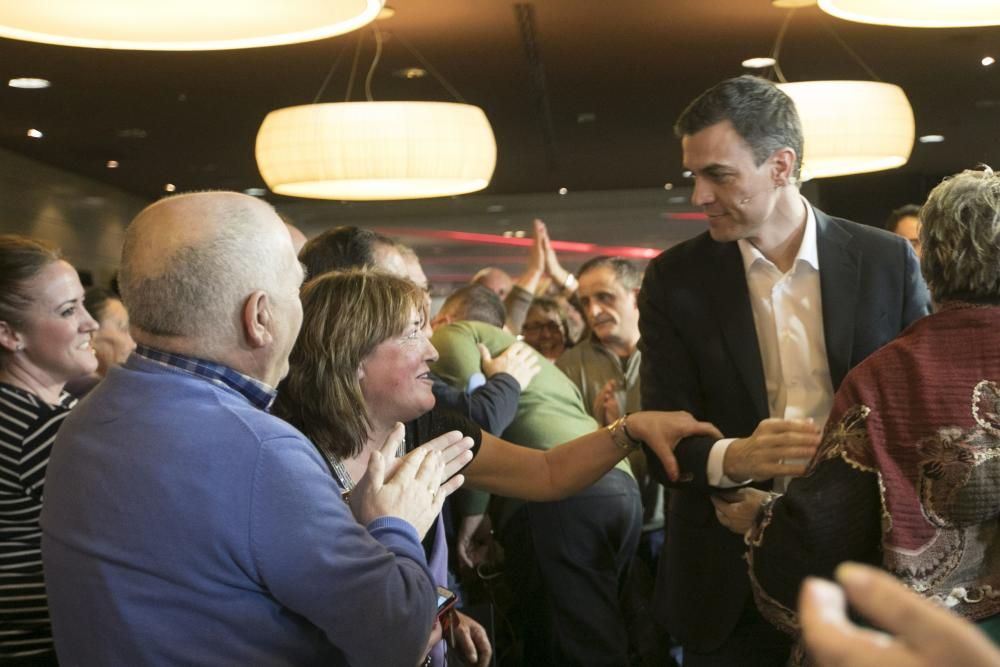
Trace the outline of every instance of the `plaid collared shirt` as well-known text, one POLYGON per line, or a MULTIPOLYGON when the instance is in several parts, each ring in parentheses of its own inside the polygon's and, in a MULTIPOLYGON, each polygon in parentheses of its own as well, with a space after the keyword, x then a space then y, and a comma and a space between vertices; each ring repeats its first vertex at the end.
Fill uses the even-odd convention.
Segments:
POLYGON ((235 390, 243 396, 253 405, 261 410, 268 411, 276 397, 277 393, 275 389, 264 383, 238 372, 227 366, 213 362, 159 350, 140 344, 134 349, 136 354, 150 361, 181 370, 235 390))

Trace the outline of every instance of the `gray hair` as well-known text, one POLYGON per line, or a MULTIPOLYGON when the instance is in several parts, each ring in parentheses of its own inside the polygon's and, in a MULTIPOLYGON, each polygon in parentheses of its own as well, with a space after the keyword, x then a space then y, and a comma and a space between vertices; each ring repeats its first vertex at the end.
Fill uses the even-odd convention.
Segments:
POLYGON ((787 147, 795 151, 796 157, 793 178, 799 179, 803 152, 803 136, 800 118, 791 98, 772 82, 750 74, 722 81, 702 93, 684 110, 674 126, 675 135, 679 138, 696 133, 720 122, 729 121, 740 136, 750 146, 756 166, 763 164, 776 150, 787 147))
POLYGON ((581 277, 589 271, 601 268, 608 268, 613 271, 618 282, 627 290, 639 288, 644 274, 630 261, 622 257, 610 256, 597 256, 584 263, 577 272, 577 276, 581 277))
POLYGON ((269 233, 260 224, 259 215, 245 204, 240 206, 228 206, 220 212, 203 236, 164 250, 168 255, 161 259, 157 271, 148 266, 150 250, 145 229, 160 219, 142 225, 139 217, 126 231, 119 279, 123 301, 129 311, 131 323, 143 331, 156 336, 196 339, 210 352, 230 345, 234 333, 238 331, 244 299, 255 290, 262 290, 273 296, 283 277, 273 246, 260 240, 269 233))
POLYGON ((981 170, 966 170, 945 180, 933 189, 920 211, 921 226, 920 237, 923 248, 921 268, 935 302, 962 300, 1000 302, 1000 176, 987 166, 981 170))

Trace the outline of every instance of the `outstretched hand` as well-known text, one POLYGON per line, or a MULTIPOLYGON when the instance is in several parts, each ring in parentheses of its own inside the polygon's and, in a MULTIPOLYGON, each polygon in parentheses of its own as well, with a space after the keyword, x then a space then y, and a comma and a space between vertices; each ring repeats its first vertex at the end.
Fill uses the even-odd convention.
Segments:
POLYGON ((701 435, 722 438, 721 432, 712 424, 695 420, 690 413, 684 411, 670 412, 655 412, 650 411, 631 414, 627 419, 627 427, 630 435, 644 442, 658 456, 670 481, 677 481, 680 475, 677 461, 674 455, 674 449, 680 440, 688 436, 701 435))
POLYGON ((761 481, 783 476, 803 476, 820 442, 820 429, 811 421, 770 418, 762 420, 751 436, 734 440, 727 449, 723 463, 723 472, 729 479, 739 482, 750 480, 761 481))

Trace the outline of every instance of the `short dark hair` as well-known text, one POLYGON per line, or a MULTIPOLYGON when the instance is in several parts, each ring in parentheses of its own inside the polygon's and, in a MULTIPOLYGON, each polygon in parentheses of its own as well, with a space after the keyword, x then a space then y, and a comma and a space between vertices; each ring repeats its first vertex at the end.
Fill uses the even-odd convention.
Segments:
POLYGON ((506 319, 506 311, 503 303, 495 292, 479 284, 471 284, 459 288, 449 295, 442 305, 441 311, 451 313, 455 320, 475 321, 484 322, 502 329, 506 319))
POLYGON ((50 264, 61 259, 61 254, 59 250, 46 242, 18 235, 0 235, 0 319, 15 327, 23 324, 25 311, 32 305, 35 296, 27 291, 27 283, 36 276, 50 264))
POLYGON ((788 147, 796 152, 796 163, 793 177, 799 178, 803 154, 803 136, 801 122, 793 100, 772 82, 751 74, 725 80, 711 87, 696 98, 681 114, 674 127, 675 135, 679 138, 696 133, 720 122, 729 121, 740 136, 749 146, 754 156, 755 164, 760 167, 777 149, 788 147))
POLYGON ((395 245, 391 239, 371 230, 350 226, 340 226, 326 231, 307 242, 299 253, 299 260, 305 265, 308 280, 330 271, 343 271, 353 269, 372 268, 376 266, 375 249, 380 244, 395 245))
POLYGON ((84 306, 88 313, 96 320, 100 322, 102 318, 109 301, 114 300, 120 300, 120 297, 109 290, 96 286, 92 286, 85 289, 84 302, 84 306))
POLYGON ((607 267, 613 271, 617 279, 625 289, 631 290, 639 287, 642 280, 642 272, 630 261, 622 257, 610 256, 597 256, 584 263, 577 272, 577 276, 581 277, 587 272, 595 269, 607 267))
POLYGON ((906 217, 910 217, 919 218, 920 210, 920 206, 913 204, 906 204, 892 211, 888 217, 885 224, 885 229, 891 232, 895 232, 898 225, 899 221, 906 217))

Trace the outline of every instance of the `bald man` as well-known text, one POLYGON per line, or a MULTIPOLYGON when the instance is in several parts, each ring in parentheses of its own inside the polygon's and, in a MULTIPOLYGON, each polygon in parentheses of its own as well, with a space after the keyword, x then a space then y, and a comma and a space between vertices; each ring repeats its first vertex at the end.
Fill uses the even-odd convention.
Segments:
POLYGON ((138 347, 123 367, 114 369, 65 424, 48 468, 42 550, 59 662, 88 665, 210 664, 257 665, 415 665, 425 655, 436 609, 436 593, 419 540, 460 478, 442 485, 443 477, 468 455, 455 435, 409 456, 385 479, 383 462, 399 444, 391 438, 365 478, 376 476, 345 503, 320 454, 297 430, 268 413, 303 317, 298 292, 303 276, 288 230, 267 203, 236 193, 200 193, 164 199, 143 210, 127 230, 122 258, 121 287, 138 347))

